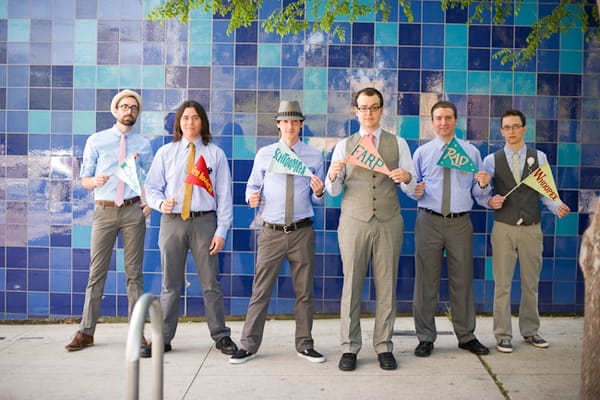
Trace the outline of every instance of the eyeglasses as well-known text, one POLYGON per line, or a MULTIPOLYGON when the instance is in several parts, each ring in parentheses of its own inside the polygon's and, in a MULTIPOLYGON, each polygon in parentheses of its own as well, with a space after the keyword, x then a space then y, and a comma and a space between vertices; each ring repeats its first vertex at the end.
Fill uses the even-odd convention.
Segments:
POLYGON ((502 126, 501 129, 503 131, 514 131, 518 129, 523 128, 524 125, 519 124, 515 124, 511 126, 502 126))
POLYGON ((361 113, 366 113, 369 111, 373 113, 375 113, 379 111, 382 107, 378 105, 369 107, 363 106, 356 106, 357 110, 361 113))
POLYGON ((119 107, 120 110, 124 112, 126 112, 130 111, 133 113, 137 113, 139 109, 140 108, 136 105, 121 104, 119 107))

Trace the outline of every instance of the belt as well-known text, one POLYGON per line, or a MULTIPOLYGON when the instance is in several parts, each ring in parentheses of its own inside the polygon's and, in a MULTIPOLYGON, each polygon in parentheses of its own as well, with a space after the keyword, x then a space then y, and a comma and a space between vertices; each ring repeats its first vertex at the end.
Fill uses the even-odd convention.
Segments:
POLYGON ((465 215, 469 213, 467 212, 455 213, 451 213, 445 216, 442 214, 426 208, 419 207, 420 210, 427 212, 433 215, 440 216, 440 217, 452 219, 453 218, 457 218, 465 215))
MULTIPOLYGON (((215 212, 214 210, 211 210, 207 211, 191 211, 190 214, 189 219, 191 219, 199 217, 205 215, 210 214, 215 212)), ((172 213, 168 215, 170 215, 178 217, 182 217, 180 213, 172 213)))
POLYGON ((286 234, 301 228, 310 226, 314 223, 310 218, 305 218, 289 225, 279 224, 272 224, 267 222, 263 222, 263 226, 277 231, 282 231, 286 234))
POLYGON ((139 196, 137 196, 130 199, 128 199, 124 200, 122 205, 121 206, 117 206, 114 201, 109 201, 97 200, 96 199, 95 204, 99 206, 110 207, 118 208, 131 205, 136 203, 140 201, 141 200, 139 196))

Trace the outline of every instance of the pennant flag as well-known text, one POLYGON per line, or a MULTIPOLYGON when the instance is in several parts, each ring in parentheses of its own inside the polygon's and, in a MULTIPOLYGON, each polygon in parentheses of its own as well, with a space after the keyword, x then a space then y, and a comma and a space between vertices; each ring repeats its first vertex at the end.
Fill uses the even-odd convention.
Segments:
POLYGON ((523 180, 522 183, 523 183, 549 198, 558 204, 563 204, 559 197, 558 193, 550 166, 548 162, 547 162, 540 166, 523 180))
POLYGON ((133 154, 126 158, 123 162, 118 165, 114 173, 114 174, 129 186, 134 192, 140 196, 142 196, 142 189, 138 175, 138 171, 135 159, 137 155, 133 154))
POLYGON ((389 175, 390 171, 371 140, 367 135, 364 135, 344 161, 347 163, 353 164, 361 167, 388 175, 389 175))
POLYGON ((437 165, 448 168, 453 168, 468 172, 478 173, 479 169, 478 168, 458 142, 455 137, 448 143, 444 152, 438 161, 437 165))
POLYGON ((284 142, 280 140, 269 165, 268 170, 269 172, 280 173, 312 177, 313 174, 310 170, 304 163, 284 142))
POLYGON ((210 178, 209 173, 204 157, 201 155, 197 161, 193 169, 188 175, 185 180, 185 184, 192 184, 204 188, 210 195, 214 197, 214 191, 212 183, 210 178))

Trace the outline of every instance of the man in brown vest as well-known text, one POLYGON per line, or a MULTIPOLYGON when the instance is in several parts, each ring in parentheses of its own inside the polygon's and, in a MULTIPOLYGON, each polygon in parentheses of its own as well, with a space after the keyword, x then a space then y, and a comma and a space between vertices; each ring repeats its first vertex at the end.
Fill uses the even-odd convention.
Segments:
POLYGON ((360 322, 361 294, 368 266, 370 261, 377 296, 373 346, 378 355, 380 367, 386 370, 397 369, 397 363, 393 355, 392 335, 396 312, 396 292, 398 265, 402 245, 404 225, 400 210, 397 188, 399 184, 404 193, 413 190, 415 183, 412 161, 409 148, 405 140, 382 129, 380 125, 383 109, 383 96, 376 88, 364 88, 357 93, 354 100, 355 114, 360 122, 360 131, 337 143, 333 153, 331 165, 325 181, 327 190, 332 196, 337 196, 344 189, 338 232, 338 237, 343 267, 344 279, 341 303, 341 337, 343 353, 339 363, 339 370, 350 371, 356 369, 356 357, 362 345, 360 322), (385 164, 391 172, 387 175, 344 162, 364 135, 369 135, 385 164))
POLYGON ((543 235, 540 225, 540 199, 553 214, 561 218, 567 215, 571 209, 565 204, 558 204, 526 185, 521 185, 509 196, 505 196, 519 183, 548 160, 543 152, 526 146, 524 138, 527 129, 525 116, 518 110, 506 110, 501 119, 501 133, 506 143, 503 148, 485 157, 482 167, 492 175, 492 184, 495 195, 479 205, 494 209, 494 223, 491 235, 491 241, 493 252, 493 273, 495 286, 494 297, 494 332, 497 342, 496 347, 499 352, 512 353, 511 300, 511 286, 517 258, 520 264, 521 296, 519 312, 519 326, 521 335, 525 341, 539 348, 548 348, 548 344, 538 333, 540 322, 538 311, 538 287, 542 264, 543 235))

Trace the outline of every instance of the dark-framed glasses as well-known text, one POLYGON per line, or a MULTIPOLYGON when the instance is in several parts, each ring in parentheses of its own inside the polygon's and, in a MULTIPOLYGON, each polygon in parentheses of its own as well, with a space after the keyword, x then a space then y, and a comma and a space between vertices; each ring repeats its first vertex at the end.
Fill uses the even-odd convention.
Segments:
POLYGON ((120 106, 119 104, 119 109, 124 112, 132 111, 130 112, 135 113, 136 113, 139 111, 139 107, 136 105, 121 104, 120 106))
POLYGON ((379 111, 382 107, 378 105, 375 105, 370 107, 362 106, 356 106, 357 110, 361 113, 366 113, 370 111, 370 112, 375 113, 379 111))
POLYGON ((523 127, 525 125, 517 124, 513 124, 515 125, 510 125, 502 126, 501 129, 503 131, 514 131, 519 129, 523 127))

